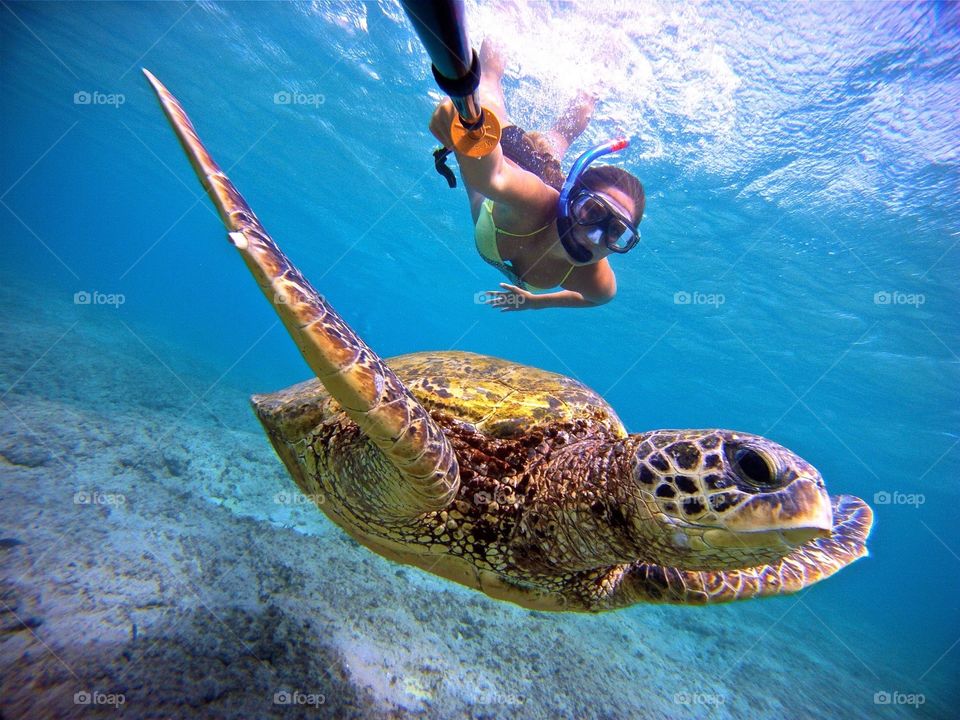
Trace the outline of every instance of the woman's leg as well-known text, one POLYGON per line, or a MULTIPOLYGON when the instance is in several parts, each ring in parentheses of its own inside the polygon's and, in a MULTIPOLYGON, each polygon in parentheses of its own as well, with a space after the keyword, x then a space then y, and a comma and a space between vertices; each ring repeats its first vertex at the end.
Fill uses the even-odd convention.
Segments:
POLYGON ((502 79, 505 68, 505 59, 503 49, 497 41, 488 37, 483 40, 479 53, 481 69, 481 78, 479 90, 481 104, 494 112, 499 120, 501 127, 513 124, 510 120, 507 112, 502 87, 502 79))
POLYGON ((595 94, 581 91, 574 100, 561 115, 553 127, 542 134, 555 150, 555 157, 561 159, 574 140, 584 131, 588 124, 597 100, 595 94))
MULTIPOLYGON (((502 79, 505 69, 505 54, 501 45, 494 39, 488 37, 483 40, 479 53, 481 68, 481 80, 479 88, 481 103, 492 110, 497 116, 502 127, 513 124, 507 112, 502 86, 502 79)), ((542 134, 554 149, 556 158, 561 159, 570 145, 585 129, 588 124, 598 97, 592 93, 581 91, 570 105, 561 115, 553 127, 542 134)))

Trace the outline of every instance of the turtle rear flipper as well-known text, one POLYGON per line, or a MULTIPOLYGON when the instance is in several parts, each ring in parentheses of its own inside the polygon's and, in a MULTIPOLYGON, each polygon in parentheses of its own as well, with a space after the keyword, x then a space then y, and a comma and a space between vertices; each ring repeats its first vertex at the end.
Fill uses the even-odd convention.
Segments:
POLYGON ((399 521, 446 507, 459 488, 459 467, 450 443, 422 405, 413 396, 377 354, 360 339, 327 301, 315 290, 277 246, 239 192, 210 156, 179 102, 149 71, 144 71, 200 181, 216 207, 228 231, 231 243, 237 248, 260 287, 273 306, 310 367, 336 401, 397 470, 398 487, 389 488, 390 514, 399 521))

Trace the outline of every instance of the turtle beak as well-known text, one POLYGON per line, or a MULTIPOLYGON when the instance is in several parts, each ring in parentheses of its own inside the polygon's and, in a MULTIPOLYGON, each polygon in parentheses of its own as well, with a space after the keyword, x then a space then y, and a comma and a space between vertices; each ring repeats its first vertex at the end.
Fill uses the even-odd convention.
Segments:
POLYGON ((727 529, 743 533, 778 533, 788 545, 796 546, 817 538, 829 537, 833 529, 833 514, 830 497, 820 483, 813 478, 801 477, 778 492, 758 494, 742 505, 726 523, 727 529))
POLYGON ((830 528, 800 528, 781 531, 781 535, 787 543, 793 546, 801 545, 813 539, 829 537, 832 533, 832 527, 830 528))

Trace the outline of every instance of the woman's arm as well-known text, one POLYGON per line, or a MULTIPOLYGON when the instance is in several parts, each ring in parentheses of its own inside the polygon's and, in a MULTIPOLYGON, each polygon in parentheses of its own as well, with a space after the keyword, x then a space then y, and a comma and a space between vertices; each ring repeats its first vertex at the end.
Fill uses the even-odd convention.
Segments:
POLYGON ((499 283, 503 291, 490 291, 481 294, 484 296, 483 302, 493 307, 498 307, 504 312, 526 310, 532 310, 563 307, 568 308, 586 308, 600 306, 610 301, 615 296, 615 286, 612 293, 608 294, 600 293, 588 296, 574 290, 564 290, 549 293, 535 294, 514 285, 506 283, 499 283))
POLYGON ((556 296, 562 296, 548 302, 543 307, 593 307, 605 304, 614 298, 617 292, 617 283, 616 278, 608 259, 604 258, 595 263, 575 268, 563 285, 563 292, 553 293, 540 296, 550 298, 556 296), (570 296, 580 297, 580 302, 570 296))
MULTIPOLYGON (((516 209, 525 210, 532 208, 550 207, 554 200, 555 191, 544 184, 537 176, 507 162, 499 144, 489 154, 481 158, 470 157, 454 150, 464 182, 469 187, 494 201, 516 209)), ((430 121, 430 131, 447 148, 453 148, 450 128, 456 113, 451 101, 445 100, 436 109, 430 121)))
POLYGON ((564 290, 556 292, 532 295, 529 309, 540 309, 560 307, 579 308, 597 307, 610 301, 612 297, 589 299, 579 292, 568 290, 564 290))
POLYGON ((559 307, 581 308, 596 307, 607 303, 615 297, 617 290, 616 277, 607 259, 603 258, 596 263, 575 268, 561 290, 556 292, 535 294, 514 285, 506 283, 499 283, 503 291, 489 291, 483 294, 483 303, 495 307, 499 307, 503 311, 513 311, 559 307))

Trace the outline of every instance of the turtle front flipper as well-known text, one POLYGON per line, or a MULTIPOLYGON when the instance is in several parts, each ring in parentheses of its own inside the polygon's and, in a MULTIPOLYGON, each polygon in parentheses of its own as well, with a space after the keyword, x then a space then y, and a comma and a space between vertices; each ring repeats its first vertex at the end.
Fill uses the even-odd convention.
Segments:
POLYGON ((270 301, 307 362, 325 388, 396 469, 397 487, 389 488, 390 511, 398 521, 445 508, 459 488, 459 468, 450 443, 426 411, 376 353, 363 342, 324 298, 311 286, 270 237, 234 185, 219 168, 201 142, 181 105, 152 74, 144 70, 200 181, 216 207, 229 233, 230 242, 237 248, 263 292, 270 301))
POLYGON ((776 563, 751 568, 717 571, 690 571, 639 562, 610 569, 606 574, 584 574, 579 595, 584 598, 583 605, 591 611, 607 610, 644 602, 686 604, 711 604, 793 593, 829 577, 856 560, 868 554, 866 544, 873 522, 873 511, 862 499, 852 496, 832 496, 833 525, 830 535, 805 542, 776 563))

